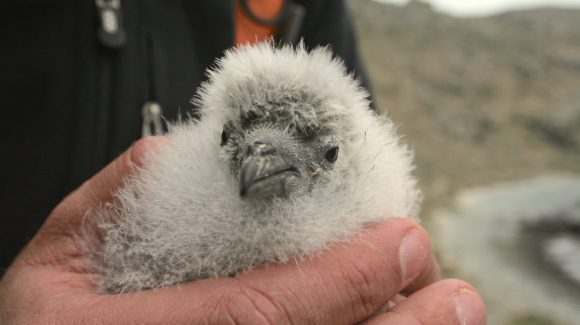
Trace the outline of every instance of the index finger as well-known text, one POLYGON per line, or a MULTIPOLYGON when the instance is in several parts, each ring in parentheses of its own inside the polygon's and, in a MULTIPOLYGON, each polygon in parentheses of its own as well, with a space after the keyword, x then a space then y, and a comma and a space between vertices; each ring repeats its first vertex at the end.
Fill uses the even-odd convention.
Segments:
POLYGON ((275 301, 285 310, 293 310, 287 314, 304 315, 304 319, 291 319, 297 323, 307 323, 351 324, 363 320, 387 303, 392 297, 411 284, 431 266, 432 259, 430 244, 427 234, 419 225, 407 219, 392 219, 365 231, 363 235, 347 246, 337 247, 317 257, 312 258, 298 265, 286 264, 279 269, 269 268, 241 275, 237 277, 250 287, 275 301))
POLYGON ((430 243, 424 229, 408 219, 392 219, 364 231, 362 235, 346 245, 338 245, 327 251, 299 262, 266 266, 231 278, 211 279, 203 280, 163 289, 107 297, 104 308, 119 311, 111 314, 115 321, 133 321, 141 319, 151 322, 168 322, 167 315, 171 315, 171 323, 222 323, 226 322, 243 323, 352 324, 367 318, 418 277, 431 263, 430 243))

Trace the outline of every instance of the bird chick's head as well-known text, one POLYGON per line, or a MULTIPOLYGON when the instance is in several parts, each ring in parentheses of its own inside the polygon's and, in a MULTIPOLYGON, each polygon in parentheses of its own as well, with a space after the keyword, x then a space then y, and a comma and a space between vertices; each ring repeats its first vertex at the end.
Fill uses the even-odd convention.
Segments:
POLYGON ((221 158, 225 170, 238 181, 240 196, 245 199, 264 199, 276 197, 286 197, 308 193, 318 184, 345 171, 348 164, 341 164, 348 140, 348 133, 352 130, 357 110, 369 111, 367 93, 358 86, 358 82, 348 75, 341 61, 333 57, 327 48, 319 48, 309 52, 303 46, 274 48, 269 42, 253 46, 244 46, 230 51, 217 63, 217 67, 209 72, 209 81, 201 87, 194 101, 201 109, 203 122, 214 125, 221 158))
POLYGON ((339 130, 322 126, 317 119, 316 108, 310 106, 320 104, 309 101, 306 97, 284 96, 276 100, 253 104, 240 108, 239 115, 225 122, 220 139, 220 145, 229 170, 238 178, 241 197, 246 198, 286 197, 290 195, 308 192, 322 178, 331 174, 339 157, 341 137, 339 130))
POLYGON ((107 234, 107 243, 103 251, 104 287, 113 292, 156 288, 196 279, 228 275, 271 262, 285 262, 320 251, 331 243, 346 240, 369 224, 397 216, 417 217, 420 197, 414 176, 412 153, 400 142, 394 125, 387 117, 378 115, 369 108, 368 95, 340 61, 325 47, 307 51, 304 46, 275 48, 270 42, 232 49, 209 71, 208 80, 198 91, 194 102, 199 107, 200 119, 174 124, 166 145, 150 156, 145 168, 116 195, 117 202, 110 211, 119 224, 104 223, 102 227, 107 234))

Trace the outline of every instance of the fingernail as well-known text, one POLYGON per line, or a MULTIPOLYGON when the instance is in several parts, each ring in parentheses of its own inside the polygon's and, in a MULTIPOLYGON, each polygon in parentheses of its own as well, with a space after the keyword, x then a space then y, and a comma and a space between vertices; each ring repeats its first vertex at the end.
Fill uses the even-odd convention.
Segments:
POLYGON ((402 272, 402 276, 405 285, 411 282, 423 269, 428 252, 424 245, 424 241, 418 230, 411 230, 403 239, 399 250, 402 272))
POLYGON ((455 298, 456 306, 456 313, 459 321, 461 325, 485 325, 485 306, 481 302, 477 295, 473 292, 465 288, 461 288, 459 295, 455 298))

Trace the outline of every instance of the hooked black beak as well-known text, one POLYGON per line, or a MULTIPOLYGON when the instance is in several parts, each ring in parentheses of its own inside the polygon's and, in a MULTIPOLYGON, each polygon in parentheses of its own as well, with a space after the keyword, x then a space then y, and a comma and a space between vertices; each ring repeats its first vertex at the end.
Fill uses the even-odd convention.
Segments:
POLYGON ((276 148, 272 144, 266 143, 256 142, 247 148, 247 154, 242 163, 239 174, 240 188, 240 197, 247 197, 251 192, 260 192, 263 196, 278 195, 284 195, 285 191, 285 174, 290 173, 296 173, 296 169, 293 167, 280 156, 276 148))

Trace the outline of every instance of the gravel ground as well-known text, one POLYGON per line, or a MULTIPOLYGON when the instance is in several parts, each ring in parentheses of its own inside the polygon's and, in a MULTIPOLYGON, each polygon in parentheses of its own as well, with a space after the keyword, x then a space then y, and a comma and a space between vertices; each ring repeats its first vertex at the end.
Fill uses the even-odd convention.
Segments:
POLYGON ((350 0, 363 56, 373 87, 377 108, 397 122, 406 142, 416 151, 417 173, 425 198, 422 215, 426 227, 432 235, 435 249, 448 276, 466 279, 480 289, 489 306, 491 324, 580 324, 580 287, 566 269, 577 270, 580 279, 580 237, 561 237, 572 233, 570 229, 580 229, 580 47, 580 11, 549 9, 523 11, 482 18, 456 18, 439 13, 420 1, 402 7, 382 4, 367 0, 350 0))
MULTIPOLYGON (((579 250, 580 230, 580 175, 552 175, 532 179, 461 191, 457 196, 451 208, 435 212, 429 220, 428 225, 441 261, 448 273, 466 279, 477 287, 485 298, 490 312, 490 324, 533 324, 532 319, 537 324, 580 324, 580 284, 577 277, 580 273, 580 269, 572 269, 570 273, 564 272, 558 260, 550 259, 543 248, 559 248, 550 244, 556 238, 568 236, 577 242, 572 251, 579 250), (566 228, 562 224, 575 226, 566 228)), ((569 249, 564 246, 562 252, 567 254, 564 265, 578 265, 580 256, 567 253, 569 249)))

